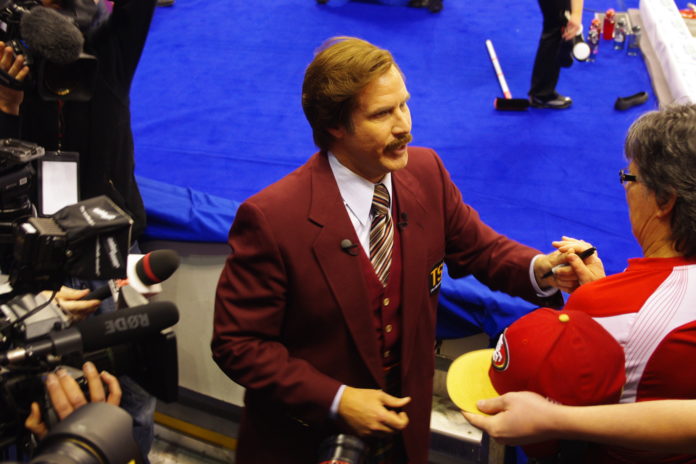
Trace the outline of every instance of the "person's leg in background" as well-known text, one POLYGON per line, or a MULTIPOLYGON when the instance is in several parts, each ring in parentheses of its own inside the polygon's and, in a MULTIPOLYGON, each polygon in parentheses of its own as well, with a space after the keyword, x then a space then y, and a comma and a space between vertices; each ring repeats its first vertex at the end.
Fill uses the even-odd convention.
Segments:
POLYGON ((530 102, 534 107, 553 108, 560 109, 569 107, 573 102, 570 98, 559 95, 556 91, 556 86, 559 78, 561 66, 559 59, 559 51, 562 41, 562 29, 564 25, 563 16, 564 12, 569 9, 569 0, 538 0, 543 18, 543 28, 536 55, 532 72, 531 85, 529 92, 530 102))
POLYGON ((122 390, 121 408, 128 412, 133 419, 133 436, 143 456, 143 463, 148 464, 149 462, 148 455, 151 449, 154 439, 154 416, 156 405, 156 399, 146 391, 137 383, 125 374, 118 377, 122 390))
POLYGON ((431 12, 435 13, 441 11, 443 7, 443 0, 410 0, 407 5, 410 7, 420 8, 423 7, 423 8, 427 7, 431 12))

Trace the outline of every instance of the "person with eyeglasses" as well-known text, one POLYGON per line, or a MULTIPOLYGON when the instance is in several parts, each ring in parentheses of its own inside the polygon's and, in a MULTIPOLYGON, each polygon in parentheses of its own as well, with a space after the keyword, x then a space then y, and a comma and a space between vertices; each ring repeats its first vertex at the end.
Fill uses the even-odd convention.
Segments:
MULTIPOLYGON (((626 271, 605 277, 600 258, 595 254, 583 262, 574 254, 590 247, 588 243, 566 237, 555 244, 560 251, 571 252, 568 261, 582 285, 570 295, 564 309, 586 311, 617 339, 624 349, 626 358, 626 382, 620 403, 628 403, 672 399, 696 399, 696 104, 669 107, 645 114, 632 124, 625 139, 625 153, 630 165, 620 172, 620 181, 625 191, 632 231, 643 251, 643 257, 630 259, 626 271)), ((474 424, 505 439, 542 441, 561 432, 562 421, 545 422, 541 426, 547 433, 540 436, 536 427, 518 420, 521 414, 528 418, 544 410, 538 403, 526 401, 527 397, 512 396, 481 403, 482 410, 490 414, 500 413, 492 418, 473 418, 474 424)), ((678 455, 669 453, 665 447, 652 451, 632 450, 618 445, 633 446, 623 440, 595 447, 596 459, 587 462, 696 462, 696 449, 670 448, 694 454, 678 455)), ((581 434, 576 430, 575 438, 607 442, 594 436, 581 434)), ((599 423, 598 430, 612 431, 599 423)), ((585 413, 565 411, 577 415, 585 413)))

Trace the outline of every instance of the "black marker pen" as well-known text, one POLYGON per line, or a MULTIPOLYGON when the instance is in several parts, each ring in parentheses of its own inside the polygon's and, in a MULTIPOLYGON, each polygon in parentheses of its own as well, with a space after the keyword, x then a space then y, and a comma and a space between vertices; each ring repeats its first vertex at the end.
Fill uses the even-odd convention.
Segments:
MULTIPOLYGON (((597 251, 595 247, 591 247, 576 255, 583 260, 587 258, 597 251)), ((559 268, 569 266, 569 264, 561 264, 556 266, 555 266, 549 271, 542 276, 542 280, 553 275, 555 270, 559 268)))

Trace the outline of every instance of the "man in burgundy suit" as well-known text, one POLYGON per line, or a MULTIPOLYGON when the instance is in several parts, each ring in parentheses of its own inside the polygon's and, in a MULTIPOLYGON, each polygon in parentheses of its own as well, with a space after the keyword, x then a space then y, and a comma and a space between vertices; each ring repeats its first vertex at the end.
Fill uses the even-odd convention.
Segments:
POLYGON ((540 277, 565 258, 558 251, 547 256, 498 234, 480 221, 477 213, 464 202, 436 153, 432 149, 411 147, 409 97, 402 74, 389 52, 359 39, 342 37, 325 42, 306 71, 302 94, 303 107, 320 150, 296 171, 248 199, 239 209, 229 235, 231 251, 218 284, 212 345, 213 358, 230 378, 246 388, 245 407, 240 425, 237 464, 309 464, 317 462, 320 443, 337 432, 359 436, 367 446, 368 462, 427 464, 428 458, 437 299, 444 264, 454 278, 472 274, 490 287, 551 307, 563 303, 554 286, 567 290, 577 285, 575 276, 540 277), (387 214, 377 241, 378 209, 374 209, 378 189, 387 214))

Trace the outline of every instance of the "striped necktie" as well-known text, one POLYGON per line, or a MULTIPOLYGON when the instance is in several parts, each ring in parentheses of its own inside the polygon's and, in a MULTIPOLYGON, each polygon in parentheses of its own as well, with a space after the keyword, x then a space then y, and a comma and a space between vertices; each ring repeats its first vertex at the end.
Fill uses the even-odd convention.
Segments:
POLYGON ((373 218, 370 231, 370 259, 374 269, 381 283, 386 286, 388 280, 392 258, 393 236, 393 226, 390 213, 390 198, 388 190, 382 183, 375 185, 372 207, 373 218))

